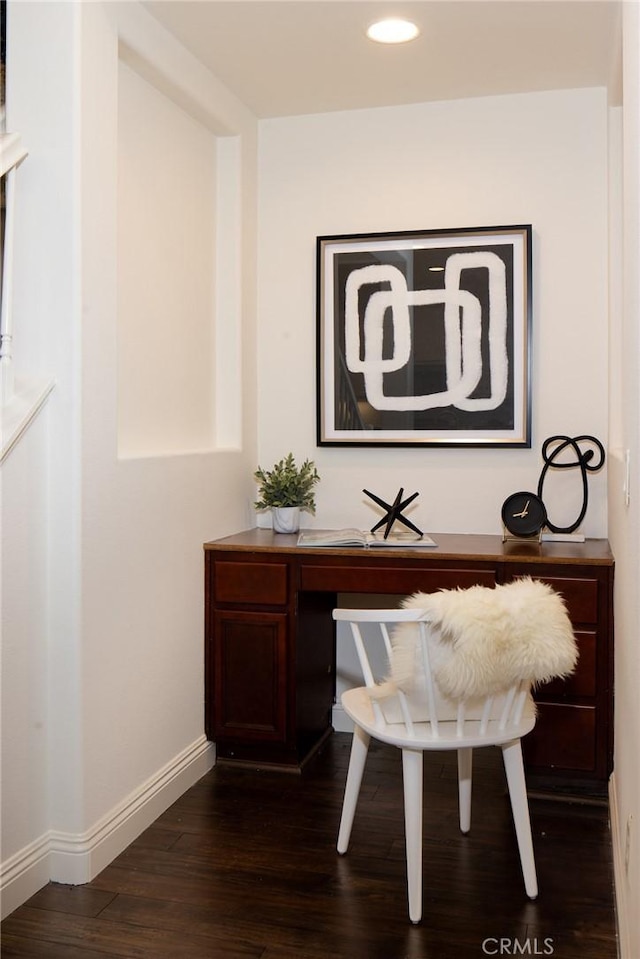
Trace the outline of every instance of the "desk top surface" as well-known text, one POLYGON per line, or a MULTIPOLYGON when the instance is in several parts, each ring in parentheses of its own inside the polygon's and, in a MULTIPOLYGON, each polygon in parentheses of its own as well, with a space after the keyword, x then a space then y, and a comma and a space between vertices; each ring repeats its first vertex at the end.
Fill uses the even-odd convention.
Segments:
POLYGON ((301 547, 297 545, 298 534, 275 534, 271 529, 253 528, 204 544, 204 549, 237 552, 266 552, 272 554, 290 554, 307 559, 312 556, 318 559, 324 556, 354 556, 370 562, 377 562, 383 558, 388 561, 392 557, 419 561, 458 560, 462 559, 494 562, 555 563, 608 566, 614 566, 614 559, 607 539, 588 539, 584 542, 544 542, 521 540, 505 540, 499 535, 435 533, 429 534, 436 543, 436 547, 398 547, 369 549, 358 547, 301 547))

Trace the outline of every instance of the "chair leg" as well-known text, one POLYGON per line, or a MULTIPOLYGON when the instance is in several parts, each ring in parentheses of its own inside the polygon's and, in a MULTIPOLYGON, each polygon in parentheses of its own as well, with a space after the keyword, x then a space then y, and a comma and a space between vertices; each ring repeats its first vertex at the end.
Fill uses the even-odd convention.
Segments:
POLYGON ((405 831, 409 916, 412 923, 419 923, 422 917, 422 836, 423 826, 422 822, 423 804, 423 752, 418 750, 402 749, 405 823, 405 831))
POLYGON ((502 752, 520 857, 523 876, 527 895, 533 900, 538 896, 538 888, 532 838, 521 745, 520 739, 502 745, 502 752))
POLYGON ((472 780, 472 765, 473 749, 464 747, 457 750, 458 766, 459 815, 460 828, 463 833, 470 832, 471 812, 472 780))
POLYGON ((345 790, 337 844, 337 851, 341 854, 346 853, 348 847, 369 746, 370 736, 356 724, 354 730, 345 790))

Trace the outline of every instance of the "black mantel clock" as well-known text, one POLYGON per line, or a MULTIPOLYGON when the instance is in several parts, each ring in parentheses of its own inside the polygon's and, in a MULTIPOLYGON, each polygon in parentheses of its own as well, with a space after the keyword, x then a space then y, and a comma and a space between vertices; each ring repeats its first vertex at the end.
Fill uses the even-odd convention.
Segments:
POLYGON ((505 529, 513 536, 520 538, 529 538, 540 534, 543 528, 547 523, 547 513, 542 499, 535 493, 527 491, 518 491, 508 496, 502 507, 502 519, 505 529))

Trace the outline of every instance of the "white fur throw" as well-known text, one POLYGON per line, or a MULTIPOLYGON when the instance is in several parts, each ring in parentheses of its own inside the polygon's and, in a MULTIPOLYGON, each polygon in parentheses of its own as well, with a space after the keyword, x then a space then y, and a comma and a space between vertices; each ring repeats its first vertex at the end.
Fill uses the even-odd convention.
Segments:
MULTIPOLYGON (((467 589, 445 590, 432 594, 416 593, 403 603, 403 607, 423 609, 432 629, 429 651, 432 673, 442 695, 455 700, 481 697, 501 692, 522 680, 533 685, 573 673, 578 655, 576 640, 562 599, 552 588, 540 581, 524 578, 493 588, 475 586, 467 589)), ((390 683, 385 685, 410 691, 416 683, 418 627, 406 622, 397 626, 394 632, 390 683)))

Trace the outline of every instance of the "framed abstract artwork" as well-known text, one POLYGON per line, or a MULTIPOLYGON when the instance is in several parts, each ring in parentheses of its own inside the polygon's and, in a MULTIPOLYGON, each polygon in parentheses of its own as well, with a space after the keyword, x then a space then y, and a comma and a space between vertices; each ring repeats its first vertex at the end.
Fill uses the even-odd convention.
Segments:
POLYGON ((531 443, 531 225, 328 236, 317 237, 317 441, 320 446, 390 446, 529 447, 531 443))

